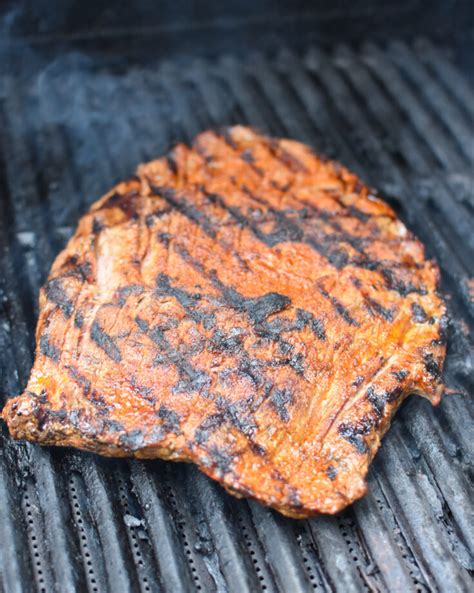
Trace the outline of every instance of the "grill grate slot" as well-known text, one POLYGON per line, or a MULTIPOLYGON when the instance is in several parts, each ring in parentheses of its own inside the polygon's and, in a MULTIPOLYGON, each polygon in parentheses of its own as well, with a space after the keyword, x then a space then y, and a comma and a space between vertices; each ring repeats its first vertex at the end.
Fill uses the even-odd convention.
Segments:
POLYGON ((69 480, 69 495, 71 502, 73 519, 75 523, 77 531, 81 553, 83 559, 88 589, 90 593, 98 593, 99 589, 97 584, 101 581, 98 576, 97 559, 100 555, 100 551, 94 548, 93 540, 95 536, 92 533, 92 525, 88 525, 85 516, 88 510, 83 510, 87 504, 83 486, 81 482, 80 474, 73 473, 69 480))
MULTIPOLYGON (((452 321, 446 373, 449 384, 467 391, 473 387, 468 324, 474 317, 474 306, 469 288, 473 260, 472 125, 474 94, 470 84, 437 47, 422 39, 412 44, 392 42, 385 46, 369 44, 359 50, 344 45, 328 53, 316 47, 301 55, 283 48, 273 56, 257 53, 239 58, 229 55, 207 60, 159 63, 149 58, 118 73, 104 56, 72 53, 46 60, 44 69, 32 76, 22 67, 3 79, 0 100, 0 311, 0 393, 15 394, 26 382, 33 357, 37 294, 55 254, 62 247, 87 206, 114 183, 130 174, 138 162, 156 157, 177 140, 189 140, 204 128, 245 122, 272 134, 296 137, 348 165, 395 202, 397 210, 440 263, 452 321)), ((403 406, 370 472, 370 493, 338 518, 324 517, 303 521, 290 521, 255 503, 233 500, 194 468, 162 462, 111 461, 72 451, 49 451, 11 442, 2 427, 0 540, 11 541, 0 569, 0 590, 72 591, 210 592, 409 591, 468 591, 474 566, 472 532, 468 515, 472 482, 472 446, 467 424, 473 416, 467 396, 446 397, 438 411, 415 399, 403 406)))

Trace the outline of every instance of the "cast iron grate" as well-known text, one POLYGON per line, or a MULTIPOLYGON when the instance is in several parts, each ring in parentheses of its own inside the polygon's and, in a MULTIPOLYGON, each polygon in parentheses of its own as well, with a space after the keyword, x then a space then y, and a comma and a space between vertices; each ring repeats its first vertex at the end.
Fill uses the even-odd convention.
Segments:
MULTIPOLYGON (((0 88, 0 386, 1 394, 17 394, 25 384, 32 361, 38 290, 53 259, 70 234, 84 208, 141 162, 161 154, 176 139, 188 140, 204 128, 242 122, 276 135, 294 137, 347 164, 387 197, 440 263, 451 317, 447 380, 452 387, 468 393, 473 387, 470 330, 474 314, 473 293, 474 250, 473 139, 474 91, 441 50, 424 40, 409 44, 367 45, 357 50, 342 45, 329 52, 314 47, 301 56, 284 49, 276 55, 253 54, 240 59, 230 55, 182 64, 145 62, 115 71, 105 59, 72 52, 50 61, 33 75, 24 68, 4 76, 0 88)), ((371 470, 369 495, 339 516, 292 522, 252 502, 234 500, 190 466, 151 462, 107 460, 72 451, 49 450, 11 441, 2 425, 0 461, 0 535, 2 546, 0 581, 4 592, 192 592, 262 592, 469 591, 474 563, 471 507, 473 414, 467 395, 448 396, 437 410, 415 397, 403 406, 371 470)))

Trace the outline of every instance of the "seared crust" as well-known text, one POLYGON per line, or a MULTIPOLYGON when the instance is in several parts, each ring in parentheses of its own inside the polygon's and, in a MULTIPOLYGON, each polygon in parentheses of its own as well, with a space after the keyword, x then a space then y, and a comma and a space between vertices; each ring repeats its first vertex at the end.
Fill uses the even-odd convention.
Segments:
POLYGON ((199 134, 191 148, 179 145, 166 157, 139 167, 136 177, 120 184, 91 207, 64 251, 58 256, 40 296, 36 359, 26 391, 8 402, 2 413, 13 437, 50 445, 72 446, 106 455, 191 461, 234 494, 252 497, 290 516, 335 513, 365 493, 367 470, 393 415, 407 394, 417 392, 438 404, 442 389, 441 372, 445 354, 445 307, 437 292, 439 270, 390 208, 344 167, 315 156, 307 146, 293 141, 269 139, 246 127, 199 134))

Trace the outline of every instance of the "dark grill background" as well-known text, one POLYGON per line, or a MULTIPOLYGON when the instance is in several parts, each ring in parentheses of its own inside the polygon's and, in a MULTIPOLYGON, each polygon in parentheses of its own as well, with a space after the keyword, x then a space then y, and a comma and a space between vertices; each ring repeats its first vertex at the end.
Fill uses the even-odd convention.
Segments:
POLYGON ((352 168, 386 197, 441 265, 444 291, 451 317, 446 383, 466 394, 447 396, 437 410, 415 396, 402 407, 371 470, 369 494, 339 516, 300 521, 286 519, 253 502, 235 500, 191 466, 170 463, 108 460, 70 450, 46 449, 11 441, 2 423, 0 458, 0 592, 75 592, 277 592, 339 591, 468 592, 474 567, 471 493, 473 412, 467 395, 473 384, 469 329, 474 314, 473 151, 474 94, 468 77, 456 68, 445 49, 425 40, 347 46, 338 45, 327 51, 315 46, 296 52, 283 48, 276 52, 217 55, 211 58, 156 60, 148 53, 145 59, 118 60, 111 54, 37 52, 25 47, 8 58, 10 67, 0 81, 0 393, 17 395, 25 385, 32 362, 38 290, 53 260, 89 204, 142 161, 158 156, 176 140, 188 140, 207 127, 246 122, 268 133, 297 138, 352 168))

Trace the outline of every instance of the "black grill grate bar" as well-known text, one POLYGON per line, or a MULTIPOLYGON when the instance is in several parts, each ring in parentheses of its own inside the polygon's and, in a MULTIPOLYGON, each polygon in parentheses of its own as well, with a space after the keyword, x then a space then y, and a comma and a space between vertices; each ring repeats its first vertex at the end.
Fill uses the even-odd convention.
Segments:
MULTIPOLYGON (((437 206, 451 225, 455 234, 459 234, 470 249, 474 249, 474 239, 472 235, 472 220, 468 212, 455 200, 450 199, 450 189, 447 185, 443 174, 439 173, 430 160, 422 151, 421 142, 417 141, 415 134, 407 136, 407 145, 408 155, 412 156, 417 148, 421 156, 424 169, 417 172, 428 177, 424 182, 427 192, 436 202, 437 206), (448 200, 451 207, 447 207, 448 200)), ((384 60, 382 65, 381 54, 372 47, 368 56, 367 62, 372 71, 383 83, 385 89, 391 97, 394 113, 398 112, 395 103, 401 106, 405 113, 395 121, 403 121, 403 117, 410 113, 414 122, 418 120, 418 115, 424 112, 419 105, 417 97, 413 95, 401 78, 395 68, 391 66, 389 60, 384 60)), ((436 147, 443 142, 443 137, 434 122, 424 121, 422 125, 423 138, 431 138, 430 146, 436 147)), ((354 74, 351 70, 353 84, 356 84, 354 74)), ((445 166, 451 168, 450 162, 445 161, 445 166)), ((386 119, 384 125, 388 125, 386 119)))
MULTIPOLYGON (((434 115, 422 103, 418 87, 412 88, 408 81, 403 78, 393 59, 393 51, 382 49, 372 44, 366 44, 363 56, 365 61, 375 69, 382 61, 386 69, 380 76, 384 82, 387 90, 396 100, 396 106, 410 124, 409 130, 410 136, 417 145, 422 154, 421 164, 425 166, 425 171, 428 172, 439 166, 451 169, 462 169, 465 165, 465 161, 459 153, 449 134, 441 128, 438 114, 434 115)), ((358 64, 359 60, 349 48, 341 48, 338 53, 341 61, 341 65, 348 64, 353 60, 358 64)))
MULTIPOLYGON (((388 59, 382 63, 380 55, 368 50, 367 64, 376 78, 370 78, 369 73, 359 61, 355 60, 351 62, 351 67, 345 67, 352 85, 357 89, 361 96, 365 93, 371 93, 367 98, 367 106, 373 113, 377 115, 380 126, 389 134, 394 124, 401 127, 406 118, 405 113, 398 108, 400 94, 407 94, 402 81, 394 68, 390 66, 388 59), (381 88, 377 79, 383 84, 381 88), (389 77, 386 72, 391 72, 389 77)), ((421 187, 418 180, 415 187, 420 199, 425 200, 433 199, 440 210, 449 222, 453 231, 457 234, 462 234, 468 246, 472 241, 470 229, 468 222, 469 216, 465 209, 457 205, 450 199, 449 190, 445 184, 444 176, 438 171, 418 140, 416 135, 408 130, 404 137, 404 149, 410 163, 418 161, 419 168, 413 172, 416 179, 421 181, 421 187), (449 210, 446 205, 447 201, 451 202, 453 207, 449 210)), ((425 138, 430 131, 426 129, 425 138)))
MULTIPOLYGON (((446 435, 435 415, 430 414, 430 410, 426 410, 426 406, 422 413, 414 414, 404 413, 403 419, 427 465, 426 474, 437 487, 442 495, 439 499, 445 501, 446 509, 453 515, 453 521, 449 521, 451 527, 458 531, 461 537, 457 537, 460 550, 464 556, 468 556, 467 550, 463 552, 464 547, 462 540, 468 543, 474 550, 474 543, 472 529, 469 518, 466 516, 465 509, 469 508, 471 503, 471 490, 466 477, 461 473, 454 473, 449 481, 438 482, 437 475, 447 475, 449 469, 456 461, 447 443, 446 435)), ((474 569, 474 562, 471 558, 466 568, 474 569)), ((460 418, 458 416, 458 427, 460 418)))
POLYGON ((131 477, 133 488, 140 502, 143 516, 148 532, 159 569, 160 576, 165 590, 186 593, 192 577, 178 534, 174 525, 175 519, 163 501, 165 497, 162 489, 158 490, 154 480, 149 476, 154 470, 140 463, 131 462, 131 477))
POLYGON ((468 78, 462 75, 455 65, 451 61, 447 59, 444 51, 434 46, 432 42, 426 39, 420 39, 415 44, 415 48, 420 58, 429 68, 430 72, 434 73, 450 95, 453 101, 457 104, 472 118, 474 117, 474 89, 468 78))
MULTIPOLYGON (((47 80, 47 87, 57 102, 65 105, 72 95, 75 100, 70 109, 70 124, 65 127, 66 145, 74 147, 74 158, 67 162, 71 173, 77 180, 78 191, 87 205, 97 198, 109 189, 109 185, 115 178, 116 174, 109 159, 104 157, 104 150, 103 140, 96 123, 98 106, 91 103, 91 99, 84 80, 87 76, 72 65, 71 70, 66 70, 59 81, 53 77, 47 80)), ((70 215, 67 220, 71 226, 75 226, 78 222, 70 215)), ((66 207, 63 199, 62 208, 66 207)))
POLYGON ((249 505, 252 513, 253 522, 259 538, 266 550, 273 569, 274 576, 281 591, 292 591, 296 593, 302 593, 308 590, 310 585, 309 580, 304 569, 300 550, 295 547, 289 531, 286 527, 284 519, 254 501, 250 501, 249 505))
POLYGON ((394 42, 389 45, 389 54, 392 59, 409 78, 411 82, 422 97, 425 105, 429 106, 432 114, 441 120, 445 129, 449 131, 449 135, 457 145, 468 165, 472 163, 474 157, 472 147, 473 121, 466 117, 462 110, 454 103, 439 81, 432 77, 416 54, 406 43, 394 42))
MULTIPOLYGON (((46 71, 39 79, 27 99, 25 109, 25 114, 37 114, 32 118, 30 126, 33 146, 37 159, 36 165, 38 194, 47 198, 49 213, 53 216, 54 226, 52 236, 56 237, 54 231, 56 227, 74 224, 81 213, 81 198, 70 170, 65 170, 70 162, 69 149, 62 127, 57 123, 63 115, 63 111, 68 103, 62 103, 53 91, 51 76, 46 71), (68 204, 65 208, 64 196, 68 196, 68 204)), ((52 240, 54 252, 58 252, 58 241, 52 240)))
POLYGON ((223 586, 223 578, 219 566, 219 559, 218 550, 214 548, 207 549, 208 534, 210 530, 202 509, 202 498, 200 492, 195 486, 193 478, 193 472, 194 468, 186 466, 172 467, 164 467, 163 474, 166 480, 165 492, 179 532, 196 589, 200 591, 219 591, 223 586))
MULTIPOLYGON (((26 590, 27 584, 33 582, 33 576, 26 534, 25 520, 19 507, 16 493, 17 487, 12 479, 11 470, 3 458, 0 462, 0 494, 2 502, 0 506, 0 536, 2 542, 9 542, 2 551, 2 565, 0 573, 0 581, 8 593, 21 593, 26 590)), ((2 428, 2 441, 5 430, 2 428)))
POLYGON ((398 423, 394 423, 393 430, 394 434, 393 438, 385 441, 384 470, 381 474, 381 484, 385 494, 394 510, 402 529, 404 536, 410 547, 429 587, 434 590, 442 589, 443 583, 451 581, 454 587, 462 591, 467 590, 470 577, 466 571, 459 571, 457 558, 453 557, 451 545, 440 520, 442 515, 442 498, 437 497, 429 478, 410 458, 410 453, 407 449, 406 433, 398 427, 398 423), (433 514, 439 519, 433 522, 433 514), (410 504, 405 503, 409 500, 410 504))
POLYGON ((250 554, 248 554, 242 537, 240 528, 230 513, 226 512, 225 505, 225 499, 219 487, 212 483, 199 472, 194 471, 195 483, 200 498, 195 502, 202 506, 210 534, 213 533, 214 544, 218 552, 220 570, 230 591, 238 590, 244 593, 254 593, 261 589, 250 554))
POLYGON ((136 569, 126 536, 119 520, 120 515, 117 511, 116 504, 119 492, 113 492, 108 486, 106 474, 111 469, 102 467, 108 463, 96 460, 94 456, 84 455, 80 461, 81 473, 83 477, 89 499, 89 507, 93 523, 96 527, 101 546, 104 551, 105 571, 108 586, 108 590, 121 593, 138 588, 136 569))
POLYGON ((383 494, 378 480, 372 479, 368 482, 370 490, 366 498, 353 508, 358 528, 362 534, 363 540, 375 562, 368 570, 376 572, 379 567, 390 566, 390 570, 380 569, 380 577, 383 585, 382 589, 397 592, 409 591, 423 579, 409 547, 403 539, 398 523, 395 519, 390 505, 383 494), (379 512, 374 512, 375 507, 379 512))
MULTIPOLYGON (((0 541, 8 543, 1 556, 0 576, 7 591, 23 591, 22 581, 33 580, 32 556, 29 552, 29 542, 27 536, 27 524, 18 500, 17 490, 22 491, 21 472, 17 471, 17 455, 7 448, 8 437, 6 428, 2 424, 0 440, 2 452, 0 456, 0 494, 2 502, 0 506, 0 541)), ((16 279, 13 270, 13 262, 8 240, 10 236, 7 229, 7 219, 3 200, 0 204, 0 261, 2 265, 2 274, 0 278, 0 350, 2 354, 0 362, 0 378, 2 386, 0 397, 16 393, 19 381, 19 375, 16 365, 16 360, 23 355, 29 356, 28 348, 22 349, 13 337, 10 325, 11 317, 19 314, 17 332, 28 335, 26 324, 21 317, 21 306, 16 297, 16 279)), ((6 189, 3 185, 4 176, 0 175, 0 194, 6 196, 6 189)), ((26 448, 19 451, 26 458, 26 448)))
POLYGON ((64 468, 68 473, 69 478, 68 483, 68 491, 71 502, 71 513, 75 528, 79 541, 79 545, 82 563, 84 567, 86 583, 89 593, 99 593, 100 589, 106 581, 104 554, 105 552, 101 546, 96 527, 90 512, 89 502, 89 498, 81 472, 74 470, 74 457, 73 462, 69 467, 64 468))
POLYGON ((347 548, 347 543, 344 539, 338 526, 336 521, 326 517, 322 517, 317 519, 312 519, 308 521, 308 526, 323 563, 327 571, 331 576, 331 583, 336 591, 344 591, 348 593, 359 593, 363 588, 363 583, 361 576, 353 559, 348 553, 347 548))
POLYGON ((153 553, 148 541, 148 527, 143 519, 142 512, 130 482, 130 468, 128 464, 112 463, 107 465, 105 476, 107 480, 107 489, 116 493, 115 505, 114 505, 116 521, 122 533, 125 533, 127 541, 127 549, 136 571, 137 583, 135 587, 143 593, 148 593, 150 589, 150 583, 158 580, 156 566, 153 553))

